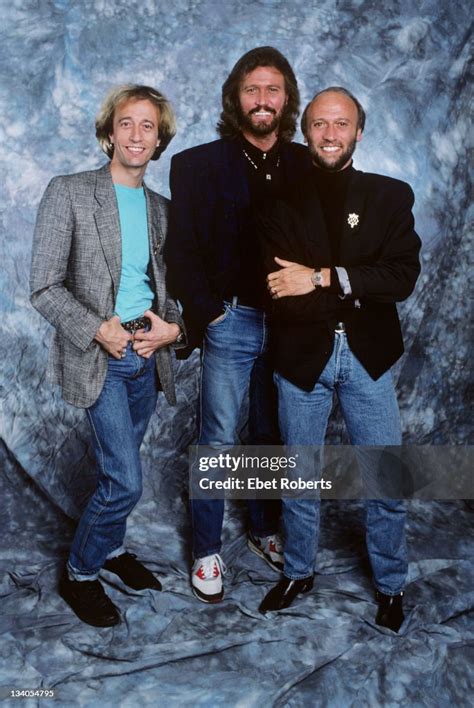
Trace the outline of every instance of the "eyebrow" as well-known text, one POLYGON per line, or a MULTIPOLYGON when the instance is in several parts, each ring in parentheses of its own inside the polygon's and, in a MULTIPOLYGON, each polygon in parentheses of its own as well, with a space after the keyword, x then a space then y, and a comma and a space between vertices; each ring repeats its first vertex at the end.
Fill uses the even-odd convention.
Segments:
MULTIPOLYGON (((130 116, 122 116, 117 119, 117 120, 121 121, 122 120, 132 120, 134 119, 130 116)), ((155 125, 155 123, 152 119, 146 118, 145 118, 140 121, 142 122, 147 122, 152 124, 155 125)))
MULTIPOLYGON (((246 84, 245 81, 242 85, 242 88, 251 88, 255 87, 255 88, 259 87, 259 84, 255 83, 246 84)), ((264 87, 269 88, 281 88, 279 85, 272 83, 268 84, 264 84, 264 87)))
MULTIPOLYGON (((338 121, 343 120, 349 122, 353 122, 350 118, 342 116, 338 116, 338 117, 328 120, 333 120, 338 121)), ((321 116, 316 116, 318 117, 313 117, 309 119, 312 122, 316 121, 321 120, 326 122, 328 119, 321 116)))

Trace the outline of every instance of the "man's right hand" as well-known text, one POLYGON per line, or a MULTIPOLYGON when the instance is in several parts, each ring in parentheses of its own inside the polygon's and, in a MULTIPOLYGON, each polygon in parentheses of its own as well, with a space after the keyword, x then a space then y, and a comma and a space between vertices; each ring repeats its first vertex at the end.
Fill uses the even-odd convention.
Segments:
POLYGON ((132 335, 123 328, 120 323, 120 317, 114 314, 110 319, 103 322, 99 328, 94 338, 103 348, 107 352, 117 359, 121 359, 126 350, 128 342, 133 340, 132 335))

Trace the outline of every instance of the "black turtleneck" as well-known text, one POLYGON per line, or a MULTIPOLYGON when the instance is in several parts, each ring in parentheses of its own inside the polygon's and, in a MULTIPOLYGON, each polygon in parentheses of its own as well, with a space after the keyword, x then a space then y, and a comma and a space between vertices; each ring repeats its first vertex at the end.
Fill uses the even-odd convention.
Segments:
POLYGON ((340 265, 340 248, 343 230, 344 208, 349 180, 354 171, 352 164, 342 170, 333 172, 313 166, 312 173, 314 181, 318 194, 321 205, 329 239, 332 257, 332 266, 340 265))

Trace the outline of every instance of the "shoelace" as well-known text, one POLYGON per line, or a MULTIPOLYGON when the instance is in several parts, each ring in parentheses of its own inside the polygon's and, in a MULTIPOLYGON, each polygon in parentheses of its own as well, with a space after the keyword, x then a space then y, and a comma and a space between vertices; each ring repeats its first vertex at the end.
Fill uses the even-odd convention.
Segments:
POLYGON ((205 579, 213 578, 218 577, 219 571, 219 567, 222 574, 225 575, 227 569, 219 554, 215 554, 210 556, 205 557, 201 562, 200 568, 205 579))
POLYGON ((267 537, 266 541, 267 541, 269 545, 273 544, 274 550, 274 551, 278 553, 282 553, 283 551, 283 547, 279 535, 275 534, 267 537))

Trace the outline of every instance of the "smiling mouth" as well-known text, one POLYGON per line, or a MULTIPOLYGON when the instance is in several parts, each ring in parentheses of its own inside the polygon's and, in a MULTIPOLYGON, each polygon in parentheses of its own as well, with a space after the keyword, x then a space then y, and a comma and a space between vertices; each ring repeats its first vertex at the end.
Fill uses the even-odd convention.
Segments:
POLYGON ((328 154, 332 154, 342 149, 341 146, 320 146, 321 150, 326 153, 328 154))
POLYGON ((254 115, 258 117, 266 117, 275 115, 276 111, 267 107, 268 108, 263 108, 258 107, 260 108, 255 108, 250 111, 250 116, 254 115))
POLYGON ((131 152, 135 154, 141 154, 145 149, 146 148, 135 146, 127 146, 127 149, 131 152))

